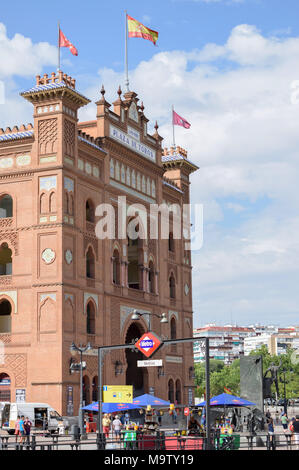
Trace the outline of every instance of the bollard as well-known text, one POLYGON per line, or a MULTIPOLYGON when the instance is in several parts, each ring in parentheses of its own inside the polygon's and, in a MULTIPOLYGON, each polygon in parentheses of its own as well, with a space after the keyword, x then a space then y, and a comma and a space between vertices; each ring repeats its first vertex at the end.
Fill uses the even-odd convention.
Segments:
POLYGON ((97 450, 105 450, 106 446, 106 438, 104 434, 98 434, 97 437, 96 441, 97 445, 97 450))
POLYGON ((71 433, 73 437, 76 442, 80 441, 80 429, 78 425, 73 425, 71 428, 71 433))
POLYGON ((36 446, 36 436, 34 435, 32 435, 31 448, 33 451, 35 450, 36 446))

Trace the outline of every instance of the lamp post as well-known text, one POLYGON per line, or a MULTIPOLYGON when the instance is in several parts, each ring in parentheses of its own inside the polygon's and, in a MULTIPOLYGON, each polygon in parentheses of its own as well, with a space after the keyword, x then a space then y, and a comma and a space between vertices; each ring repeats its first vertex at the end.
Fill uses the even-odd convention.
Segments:
POLYGON ((280 378, 281 383, 282 381, 284 386, 284 413, 287 414, 287 407, 286 390, 286 369, 284 369, 282 370, 283 376, 283 382, 282 379, 280 378))
POLYGON ((89 342, 84 348, 76 346, 74 342, 73 342, 70 348, 71 353, 76 353, 77 351, 80 355, 80 394, 79 415, 79 425, 81 436, 84 434, 84 428, 83 409, 82 411, 83 405, 83 354, 90 350, 92 348, 89 342))
POLYGON ((163 324, 168 324, 169 322, 167 316, 167 314, 163 313, 160 315, 154 313, 148 312, 150 313, 143 313, 139 312, 136 310, 134 310, 132 315, 131 318, 132 321, 139 321, 142 317, 143 316, 149 316, 149 333, 151 330, 151 317, 154 316, 160 319, 160 323, 163 324))

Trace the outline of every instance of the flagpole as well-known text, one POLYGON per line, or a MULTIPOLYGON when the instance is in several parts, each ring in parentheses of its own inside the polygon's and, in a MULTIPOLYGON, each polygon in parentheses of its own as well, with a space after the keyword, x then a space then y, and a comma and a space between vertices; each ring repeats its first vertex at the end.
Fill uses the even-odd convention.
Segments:
POLYGON ((58 22, 58 71, 57 69, 58 73, 60 70, 60 66, 61 58, 60 53, 61 55, 60 40, 60 22, 58 22))
POLYGON ((175 134, 174 116, 174 106, 172 106, 172 118, 173 134, 173 145, 174 149, 176 149, 175 134))
POLYGON ((125 82, 126 92, 129 92, 129 82, 128 63, 128 25, 127 14, 127 10, 125 10, 125 72, 126 80, 125 82))

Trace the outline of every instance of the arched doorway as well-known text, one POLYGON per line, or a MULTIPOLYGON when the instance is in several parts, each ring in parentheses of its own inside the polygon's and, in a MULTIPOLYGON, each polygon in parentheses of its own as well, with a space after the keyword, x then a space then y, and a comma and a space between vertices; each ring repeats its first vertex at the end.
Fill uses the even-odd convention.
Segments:
POLYGON ((98 400, 98 378, 96 375, 93 379, 92 386, 92 402, 97 402, 98 400))
POLYGON ((12 333, 11 332, 11 315, 12 309, 11 305, 9 301, 3 298, 0 302, 0 334, 12 333))
POLYGON ((85 407, 91 403, 90 398, 90 381, 88 376, 84 376, 83 379, 83 401, 85 407))
POLYGON ((1 374, 0 375, 0 402, 10 402, 11 400, 11 382, 10 378, 7 374, 3 373, 1 374))
MULTIPOLYGON (((133 385, 133 389, 134 397, 144 394, 148 389, 148 374, 147 369, 143 368, 138 368, 137 361, 145 359, 141 352, 135 353, 132 349, 127 349, 126 352, 127 367, 126 374, 126 385, 133 385)), ((126 344, 134 342, 142 336, 144 332, 141 326, 136 323, 132 323, 129 328, 127 332, 126 339, 126 344)))
POLYGON ((172 405, 173 403, 174 405, 174 383, 172 379, 170 379, 168 383, 168 399, 172 405))
POLYGON ((181 383, 179 379, 176 382, 176 400, 175 400, 177 405, 180 405, 182 403, 181 398, 182 394, 181 396, 181 383))

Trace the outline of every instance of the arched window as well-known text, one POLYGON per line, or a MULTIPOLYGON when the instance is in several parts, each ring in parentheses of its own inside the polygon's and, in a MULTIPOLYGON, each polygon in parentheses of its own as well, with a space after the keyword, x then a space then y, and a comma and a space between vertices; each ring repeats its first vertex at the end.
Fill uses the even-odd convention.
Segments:
POLYGON ((12 308, 10 302, 5 299, 3 299, 0 303, 0 334, 12 333, 11 332, 11 316, 12 308))
MULTIPOLYGON (((171 319, 170 328, 170 335, 172 340, 176 340, 177 338, 177 332, 176 319, 174 318, 171 319)), ((177 350, 177 346, 178 345, 175 344, 171 345, 171 352, 174 352, 174 354, 177 350)))
POLYGON ((10 402, 11 400, 11 381, 10 377, 6 374, 5 373, 1 373, 0 376, 0 402, 10 402))
POLYGON ((176 297, 176 288, 174 275, 172 274, 169 279, 169 283, 170 297, 171 299, 175 299, 176 297))
POLYGON ((90 246, 86 255, 86 277, 92 279, 96 278, 95 277, 95 259, 93 251, 91 247, 90 246))
POLYGON ((89 376, 84 376, 83 379, 83 401, 85 405, 86 406, 90 404, 90 381, 88 377, 89 376))
POLYGON ((154 265, 152 261, 149 264, 148 278, 149 288, 149 292, 151 293, 155 293, 155 278, 154 265))
POLYGON ((12 218, 13 216, 13 201, 10 195, 5 195, 1 197, 0 202, 0 219, 5 218, 12 218))
POLYGON ((116 248, 113 253, 113 283, 116 285, 120 285, 120 259, 119 252, 116 248))
POLYGON ((54 192, 53 191, 50 195, 50 197, 49 202, 50 200, 49 207, 49 212, 52 213, 56 213, 57 211, 57 202, 56 193, 54 192))
POLYGON ((174 253, 175 249, 175 247, 173 234, 172 231, 169 235, 169 239, 168 242, 169 246, 168 248, 170 252, 174 253))
POLYGON ((64 194, 64 202, 65 210, 65 214, 69 214, 69 199, 67 191, 65 191, 64 194))
POLYGON ((172 379, 170 379, 168 383, 168 399, 172 405, 173 403, 174 405, 174 383, 172 379))
POLYGON ((0 276, 7 276, 12 274, 12 251, 11 251, 6 243, 3 243, 0 247, 0 276))
POLYGON ((92 386, 92 402, 97 402, 98 400, 98 378, 96 375, 93 379, 92 386))
POLYGON ((87 306, 87 334, 90 335, 95 335, 95 318, 96 320, 95 312, 95 308, 92 302, 89 302, 87 306))
POLYGON ((176 383, 176 404, 179 405, 181 404, 181 384, 180 380, 177 380, 176 383))
POLYGON ((96 222, 95 221, 95 211, 93 202, 90 200, 89 199, 86 203, 86 221, 92 223, 96 222))
POLYGON ((177 339, 177 333, 176 322, 175 318, 172 318, 171 321, 171 339, 173 340, 177 339))
POLYGON ((139 254, 139 249, 141 244, 139 239, 134 240, 128 236, 128 264, 129 262, 128 269, 128 284, 130 288, 135 289, 140 289, 141 284, 140 279, 139 254))

